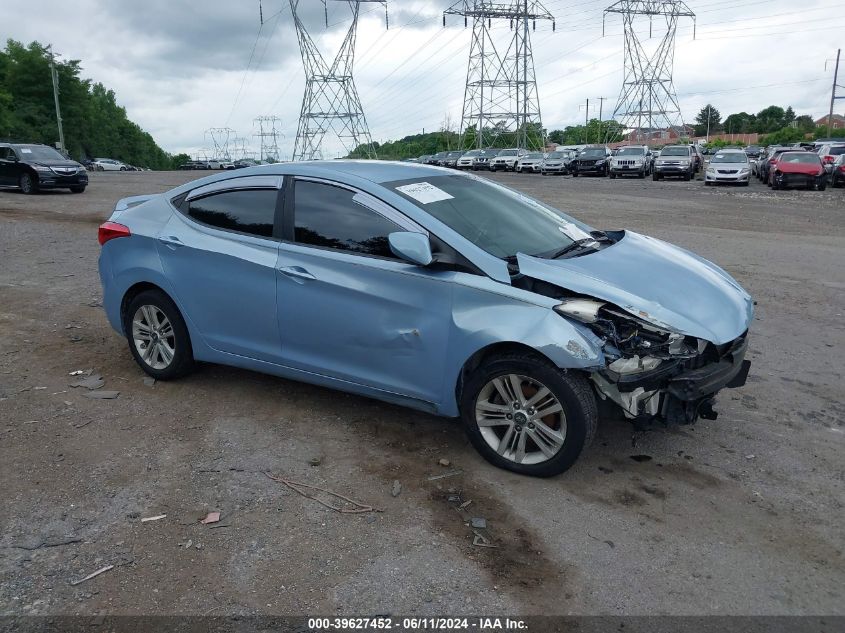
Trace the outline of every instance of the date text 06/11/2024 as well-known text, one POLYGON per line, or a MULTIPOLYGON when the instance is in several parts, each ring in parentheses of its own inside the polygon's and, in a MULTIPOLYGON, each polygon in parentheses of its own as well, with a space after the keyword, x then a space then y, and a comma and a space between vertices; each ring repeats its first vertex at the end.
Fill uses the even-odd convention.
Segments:
POLYGON ((397 618, 386 616, 376 616, 372 617, 358 617, 308 618, 308 628, 313 631, 330 630, 385 630, 408 631, 435 630, 474 630, 492 633, 509 630, 527 630, 528 626, 524 620, 504 617, 411 617, 397 618))

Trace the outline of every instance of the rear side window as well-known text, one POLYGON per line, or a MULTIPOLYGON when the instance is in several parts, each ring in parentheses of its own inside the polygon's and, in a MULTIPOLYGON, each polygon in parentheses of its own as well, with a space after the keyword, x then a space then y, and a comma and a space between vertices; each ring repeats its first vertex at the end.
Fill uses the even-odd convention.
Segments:
POLYGON ((198 222, 218 228, 264 237, 272 237, 276 203, 278 191, 274 189, 258 189, 256 190, 238 190, 219 193, 192 200, 188 203, 187 214, 198 222))
POLYGON ((389 247, 388 238, 389 233, 404 230, 393 222, 353 200, 355 193, 343 188, 321 183, 306 181, 296 181, 294 188, 294 240, 298 243, 374 256, 395 258, 389 247))

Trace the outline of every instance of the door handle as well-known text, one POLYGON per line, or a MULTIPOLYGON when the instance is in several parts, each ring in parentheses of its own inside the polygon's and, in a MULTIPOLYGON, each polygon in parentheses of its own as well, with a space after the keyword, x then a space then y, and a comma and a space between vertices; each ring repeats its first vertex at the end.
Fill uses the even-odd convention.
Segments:
POLYGON ((278 271, 283 274, 296 280, 315 280, 316 277, 300 266, 284 266, 278 268, 278 271))
POLYGON ((158 239, 160 242, 172 248, 184 246, 184 244, 178 237, 172 236, 159 236, 158 239))

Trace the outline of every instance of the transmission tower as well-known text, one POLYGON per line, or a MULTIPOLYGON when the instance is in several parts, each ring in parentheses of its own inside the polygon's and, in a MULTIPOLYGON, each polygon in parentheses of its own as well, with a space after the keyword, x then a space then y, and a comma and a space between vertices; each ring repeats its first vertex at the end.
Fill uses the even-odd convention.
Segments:
POLYGON ((213 146, 214 155, 213 158, 220 159, 231 160, 230 149, 230 137, 235 134, 235 130, 227 127, 221 128, 209 128, 205 133, 205 139, 210 138, 213 146))
POLYGON ((259 132, 253 135, 259 138, 260 142, 260 160, 272 159, 275 163, 280 160, 280 151, 278 145, 278 137, 277 124, 281 120, 275 116, 259 116, 254 119, 254 123, 258 126, 259 132))
POLYGON ((461 147, 465 147, 463 138, 469 133, 474 135, 473 145, 478 148, 493 145, 502 133, 515 133, 518 146, 525 148, 541 148, 544 143, 539 100, 529 31, 536 29, 536 20, 549 20, 555 29, 554 17, 538 0, 461 0, 444 11, 443 22, 445 27, 447 14, 463 16, 465 27, 470 17, 473 21, 473 31, 468 66, 461 126, 461 147), (506 49, 497 46, 491 34, 493 20, 508 19, 513 34, 510 38, 506 49), (529 134, 531 128, 535 129, 535 134, 529 134))
POLYGON ((327 133, 332 132, 348 152, 363 146, 369 159, 376 157, 366 120, 353 78, 353 71, 357 26, 361 3, 375 3, 384 5, 387 22, 387 0, 322 0, 328 27, 327 1, 346 1, 352 13, 351 25, 331 65, 327 63, 311 38, 297 11, 299 0, 289 0, 300 47, 306 79, 305 89, 292 160, 310 160, 323 157, 323 141, 327 133))
POLYGON ((679 19, 686 16, 695 19, 695 13, 681 0, 620 0, 604 10, 603 23, 609 13, 622 15, 624 27, 624 74, 622 87, 613 116, 629 133, 632 140, 649 140, 655 131, 674 130, 682 137, 683 120, 673 82, 673 69, 676 31, 679 19), (634 27, 645 20, 637 16, 647 16, 649 21, 649 40, 653 33, 653 23, 656 17, 662 27, 662 17, 665 21, 666 31, 659 43, 648 54, 634 27))

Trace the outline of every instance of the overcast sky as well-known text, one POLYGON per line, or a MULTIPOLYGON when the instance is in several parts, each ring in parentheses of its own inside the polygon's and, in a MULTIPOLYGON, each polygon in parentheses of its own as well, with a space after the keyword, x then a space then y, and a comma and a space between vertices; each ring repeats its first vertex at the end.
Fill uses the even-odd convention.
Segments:
MULTIPOLYGON (((288 0, 263 0, 264 25, 259 24, 259 0, 196 1, 150 0, 136 3, 87 0, 42 0, 35 15, 28 3, 0 0, 0 38, 51 43, 63 58, 82 60, 83 75, 112 88, 131 119, 147 130, 166 151, 193 153, 212 144, 206 129, 229 127, 257 149, 255 116, 276 114, 281 120, 282 154, 291 155, 304 87, 304 74, 288 0)), ((833 70, 831 60, 845 43, 845 16, 835 0, 687 0, 688 6, 698 15, 695 41, 691 19, 680 22, 676 44, 674 80, 685 121, 690 122, 709 100, 725 116, 738 111, 756 112, 768 105, 791 105, 797 113, 819 117, 828 112, 833 70)), ((386 31, 384 9, 375 4, 362 5, 355 71, 356 83, 374 141, 382 141, 439 128, 447 116, 459 127, 471 31, 452 15, 443 29, 441 13, 453 0, 392 0, 389 4, 390 28, 386 31)), ((621 88, 623 72, 623 36, 620 16, 608 16, 606 32, 602 38, 602 12, 613 0, 548 0, 544 5, 556 16, 556 31, 543 22, 531 33, 544 126, 551 130, 584 121, 584 102, 589 97, 592 109, 603 96, 605 119, 611 115, 621 88)), ((346 2, 329 1, 329 25, 326 29, 320 0, 301 0, 300 12, 323 56, 332 59, 348 27, 350 12, 346 2)), ((507 22, 499 28, 503 43, 510 35, 507 22)), ((329 155, 339 145, 329 144, 329 155)))

